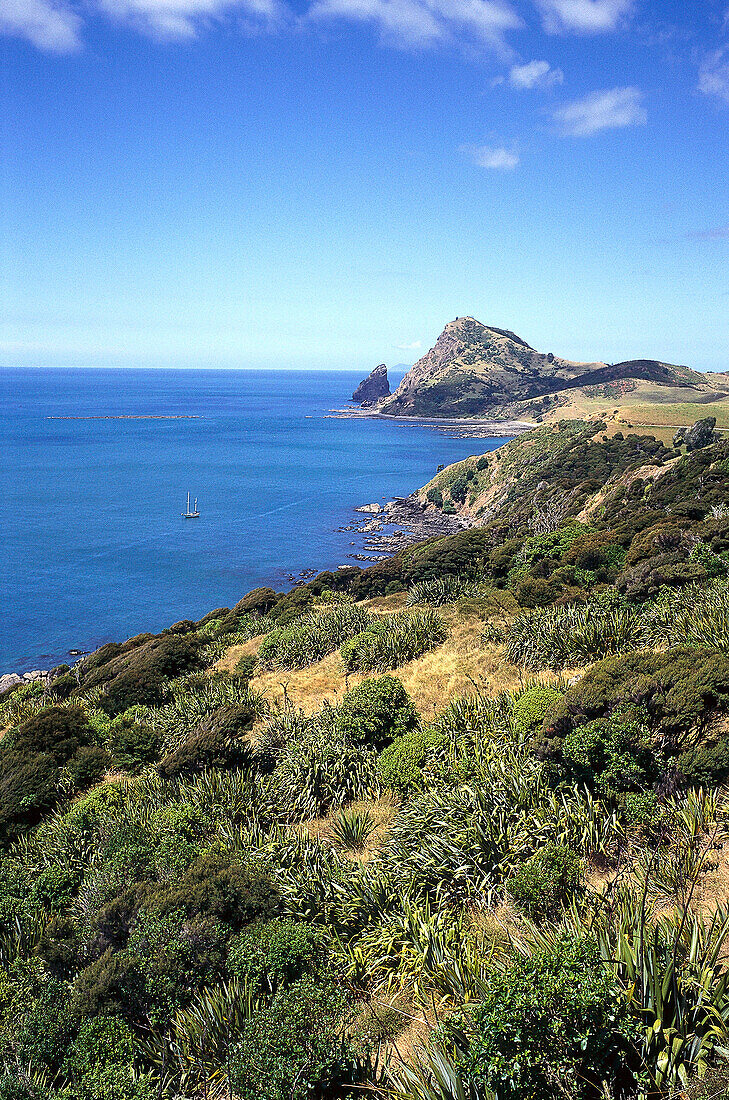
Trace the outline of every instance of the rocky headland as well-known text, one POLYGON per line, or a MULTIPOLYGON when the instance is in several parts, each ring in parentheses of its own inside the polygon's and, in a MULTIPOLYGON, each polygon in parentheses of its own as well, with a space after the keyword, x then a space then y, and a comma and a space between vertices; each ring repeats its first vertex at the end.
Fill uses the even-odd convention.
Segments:
POLYGON ((645 358, 616 363, 570 361, 551 353, 538 352, 512 331, 485 325, 472 317, 460 317, 447 324, 433 347, 409 370, 393 394, 379 399, 372 409, 376 414, 403 417, 486 418, 494 421, 523 420, 533 423, 564 413, 565 407, 577 401, 581 408, 600 410, 605 399, 618 404, 627 400, 661 404, 701 404, 729 400, 729 374, 703 374, 688 368, 645 358))
POLYGON ((372 406, 379 400, 387 397, 391 394, 386 365, 382 363, 375 367, 368 376, 359 385, 352 396, 352 400, 364 407, 372 406))

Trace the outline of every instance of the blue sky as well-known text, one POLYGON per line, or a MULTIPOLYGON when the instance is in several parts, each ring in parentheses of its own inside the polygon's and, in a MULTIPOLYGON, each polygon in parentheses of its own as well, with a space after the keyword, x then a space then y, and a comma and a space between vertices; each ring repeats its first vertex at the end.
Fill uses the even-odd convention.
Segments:
POLYGON ((446 321, 464 313, 515 331, 535 347, 577 359, 655 357, 709 371, 729 368, 729 0, 169 0, 0 0, 2 167, 0 171, 0 364, 369 368, 378 362, 411 362, 432 344, 446 321))

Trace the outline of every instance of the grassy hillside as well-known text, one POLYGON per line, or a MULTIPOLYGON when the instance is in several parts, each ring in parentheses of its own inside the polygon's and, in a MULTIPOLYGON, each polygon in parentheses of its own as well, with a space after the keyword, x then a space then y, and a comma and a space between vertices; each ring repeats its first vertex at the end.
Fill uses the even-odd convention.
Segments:
POLYGON ((284 594, 261 588, 197 621, 104 647, 43 684, 21 686, 0 700, 0 1094, 1 1100, 331 1100, 363 1094, 424 1100, 523 1100, 725 1096, 729 1087, 729 846, 729 439, 685 455, 646 435, 611 436, 576 422, 545 426, 498 450, 444 470, 422 493, 471 512, 481 526, 414 546, 368 569, 346 568, 284 594))

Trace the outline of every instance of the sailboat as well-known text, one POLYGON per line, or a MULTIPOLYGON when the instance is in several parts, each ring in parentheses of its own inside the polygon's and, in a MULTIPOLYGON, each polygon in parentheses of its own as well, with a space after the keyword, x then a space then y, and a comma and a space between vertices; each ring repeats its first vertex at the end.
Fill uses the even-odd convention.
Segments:
POLYGON ((194 518, 199 518, 200 513, 197 509, 197 498, 195 498, 193 508, 190 507, 190 494, 188 490, 187 499, 187 509, 185 513, 182 513, 183 518, 189 519, 194 518))

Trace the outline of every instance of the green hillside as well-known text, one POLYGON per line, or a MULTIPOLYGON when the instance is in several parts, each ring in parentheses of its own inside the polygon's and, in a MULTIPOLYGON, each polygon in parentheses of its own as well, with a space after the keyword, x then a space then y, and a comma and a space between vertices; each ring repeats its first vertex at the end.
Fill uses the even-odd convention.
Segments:
POLYGON ((497 451, 451 466, 421 491, 424 507, 463 511, 475 526, 413 546, 370 568, 330 571, 285 594, 258 588, 229 608, 103 648, 41 682, 16 687, 0 704, 0 1100, 332 1100, 366 1095, 413 1100, 577 1100, 725 1096, 729 1087, 729 814, 729 439, 681 452, 646 434, 611 435, 595 425, 569 422, 532 431, 497 451))

